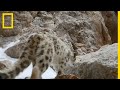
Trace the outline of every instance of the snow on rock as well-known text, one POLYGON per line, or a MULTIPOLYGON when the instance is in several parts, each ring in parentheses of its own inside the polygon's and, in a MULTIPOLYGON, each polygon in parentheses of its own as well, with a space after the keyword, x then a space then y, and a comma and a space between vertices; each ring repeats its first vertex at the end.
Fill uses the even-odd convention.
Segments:
POLYGON ((9 44, 5 46, 7 47, 3 48, 0 48, 0 61, 7 60, 9 60, 13 63, 16 61, 18 60, 14 58, 12 58, 8 56, 4 53, 6 50, 7 49, 10 47, 14 46, 15 44, 19 42, 20 41, 15 41, 17 42, 12 42, 9 44))
POLYGON ((4 53, 5 49, 1 48, 0 49, 0 61, 8 60, 12 62, 13 63, 14 63, 18 60, 13 58, 12 58, 8 56, 4 53))

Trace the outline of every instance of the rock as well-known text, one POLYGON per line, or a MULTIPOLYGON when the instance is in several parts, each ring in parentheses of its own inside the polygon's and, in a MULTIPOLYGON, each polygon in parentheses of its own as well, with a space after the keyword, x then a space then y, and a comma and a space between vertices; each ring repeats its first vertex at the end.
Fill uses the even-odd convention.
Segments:
MULTIPOLYGON (((16 21, 16 17, 12 18, 14 19, 13 25, 13 29, 3 29, 1 24, 0 27, 1 28, 0 31, 0 35, 4 36, 5 37, 15 36, 19 34, 21 31, 22 27, 21 23, 17 20, 16 21)), ((5 19, 5 26, 10 26, 11 25, 10 21, 12 21, 9 19, 11 18, 6 16, 5 19)), ((3 12, 1 13, 0 14, 0 15, 1 16, 3 12)), ((1 17, 0 17, 0 21, 1 21, 1 17)))
POLYGON ((18 12, 14 12, 16 18, 22 25, 22 27, 29 27, 31 22, 33 21, 33 18, 30 12, 26 11, 16 11, 18 12))
POLYGON ((76 48, 75 49, 78 54, 78 55, 82 55, 88 53, 93 52, 97 50, 102 46, 106 44, 111 44, 111 38, 108 31, 107 27, 105 25, 104 20, 100 12, 99 11, 93 12, 95 11, 62 11, 64 12, 60 11, 62 12, 58 12, 53 16, 55 17, 54 22, 55 22, 55 26, 54 30, 60 38, 64 40, 63 41, 67 40, 68 42, 72 42, 74 46, 74 43, 78 43, 85 44, 84 49, 83 51, 81 48, 82 47, 76 48))
POLYGON ((37 14, 37 15, 31 24, 40 26, 40 27, 44 28, 53 29, 54 27, 54 23, 52 14, 48 13, 44 11, 39 11, 37 14))
POLYGON ((31 14, 34 19, 37 15, 38 11, 30 11, 31 14))
MULTIPOLYGON (((31 23, 33 20, 33 18, 30 12, 24 11, 11 11, 9 12, 14 14, 14 24, 13 29, 0 29, 0 35, 4 36, 5 37, 15 36, 21 33, 22 33, 22 29, 26 27, 29 27, 31 23)), ((10 25, 10 21, 9 17, 4 18, 7 20, 5 21, 6 23, 4 24, 9 25, 10 25)), ((3 12, 0 12, 0 14, 1 16, 3 12)), ((1 26, 3 25, 0 25, 0 28, 3 28, 1 26)), ((1 18, 0 16, 0 20, 1 22, 1 18)))
POLYGON ((100 48, 98 51, 94 52, 81 56, 77 56, 76 58, 76 62, 75 67, 72 67, 65 70, 65 73, 67 74, 71 74, 80 75, 78 76, 82 79, 117 79, 117 74, 118 76, 117 69, 118 71, 117 62, 118 57, 117 52, 117 45, 118 47, 117 43, 110 45, 106 45, 100 48))
POLYGON ((12 68, 12 63, 8 60, 3 60, 5 61, 0 61, 0 70, 9 69, 11 66, 12 68))
POLYGON ((17 43, 17 44, 7 49, 5 52, 7 55, 13 58, 19 58, 20 55, 24 47, 25 43, 17 43))
POLYGON ((1 35, 0 38, 0 46, 1 44, 2 48, 5 48, 8 44, 12 42, 16 42, 17 39, 18 41, 17 36, 15 36, 5 37, 1 35))
POLYGON ((56 77, 55 79, 80 79, 75 75, 70 74, 68 75, 61 75, 56 77))
POLYGON ((117 22, 117 17, 114 11, 101 11, 103 17, 105 22, 106 27, 107 27, 112 40, 112 43, 117 43, 118 41, 117 37, 118 39, 118 35, 117 22))

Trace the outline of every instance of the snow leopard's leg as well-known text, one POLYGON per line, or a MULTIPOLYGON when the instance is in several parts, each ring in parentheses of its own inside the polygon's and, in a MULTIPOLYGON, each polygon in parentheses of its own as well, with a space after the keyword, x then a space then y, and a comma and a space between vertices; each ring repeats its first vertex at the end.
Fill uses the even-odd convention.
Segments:
POLYGON ((38 66, 34 66, 32 72, 31 79, 41 79, 39 67, 38 66))

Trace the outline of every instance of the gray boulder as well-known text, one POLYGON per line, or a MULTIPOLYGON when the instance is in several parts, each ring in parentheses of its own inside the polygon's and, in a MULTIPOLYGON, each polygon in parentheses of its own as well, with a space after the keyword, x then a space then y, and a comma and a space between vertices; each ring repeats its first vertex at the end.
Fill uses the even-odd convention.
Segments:
POLYGON ((94 52, 81 56, 76 56, 76 60, 75 67, 71 67, 66 70, 65 73, 70 74, 80 75, 78 76, 82 79, 117 79, 117 74, 118 76, 117 71, 118 70, 117 63, 118 58, 117 51, 117 43, 114 44, 110 45, 106 45, 100 48, 98 51, 94 52))

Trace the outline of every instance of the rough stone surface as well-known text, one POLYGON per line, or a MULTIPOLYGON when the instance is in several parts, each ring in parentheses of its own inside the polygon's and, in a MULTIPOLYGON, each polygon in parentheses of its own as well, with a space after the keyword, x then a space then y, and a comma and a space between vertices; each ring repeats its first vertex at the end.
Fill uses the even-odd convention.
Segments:
POLYGON ((76 53, 79 55, 83 55, 87 53, 92 52, 97 50, 102 46, 106 44, 110 44, 111 42, 111 38, 108 32, 108 30, 106 26, 105 25, 104 20, 100 12, 96 11, 97 12, 91 11, 93 12, 89 11, 78 12, 70 11, 65 11, 67 12, 63 11, 65 12, 60 12, 56 13, 54 17, 55 17, 54 23, 55 21, 55 28, 54 30, 58 35, 60 37, 64 40, 67 40, 73 43, 73 44, 75 47, 76 53), (84 47, 80 48, 82 47, 76 47, 74 44, 74 43, 78 43, 85 44, 84 47))
MULTIPOLYGON (((14 17, 14 23, 13 21, 14 26, 13 24, 13 29, 3 29, 1 24, 0 26, 0 35, 4 36, 5 37, 15 36, 19 34, 21 32, 22 26, 20 22, 15 18, 17 17, 14 17)), ((10 17, 5 16, 7 17, 3 18, 5 19, 5 24, 4 22, 5 26, 11 26, 11 21, 10 17)), ((1 17, 3 12, 0 12, 0 15, 1 17)), ((1 20, 2 22, 1 18, 0 16, 0 22, 1 20)))
POLYGON ((73 74, 80 75, 78 76, 82 79, 117 79, 117 74, 118 76, 117 69, 118 69, 117 64, 118 57, 117 52, 117 44, 111 44, 113 45, 108 45, 104 46, 97 51, 92 53, 87 54, 82 56, 77 56, 76 59, 76 63, 75 65, 77 66, 73 67, 72 67, 66 70, 65 72, 68 74, 73 74))
POLYGON ((25 43, 18 43, 12 47, 8 48, 5 52, 7 55, 13 58, 19 58, 20 55, 24 47, 25 43))
POLYGON ((114 11, 101 11, 103 17, 105 22, 106 27, 107 27, 112 40, 112 43, 117 43, 118 41, 117 37, 118 39, 118 35, 117 22, 117 16, 114 11))

